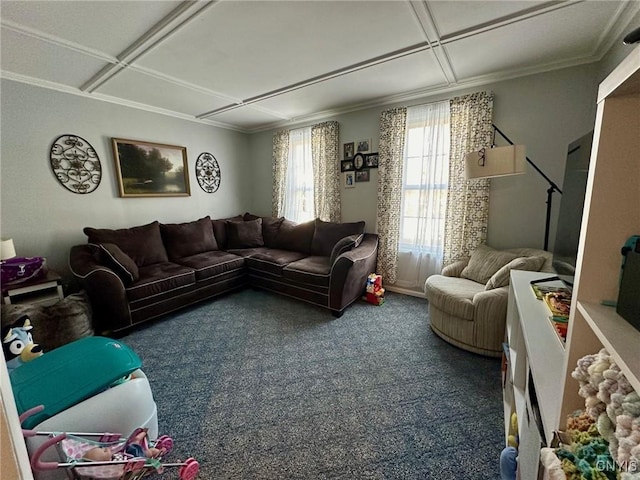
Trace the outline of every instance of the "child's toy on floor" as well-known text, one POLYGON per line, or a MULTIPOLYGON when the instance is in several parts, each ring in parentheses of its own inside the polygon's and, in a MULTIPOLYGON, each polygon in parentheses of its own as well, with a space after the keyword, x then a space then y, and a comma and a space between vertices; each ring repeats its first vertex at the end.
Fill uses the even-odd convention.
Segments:
POLYGON ((385 290, 382 286, 382 276, 374 273, 373 273, 368 276, 366 286, 366 294, 364 298, 369 303, 376 305, 380 305, 384 303, 384 296, 385 290))
MULTIPOLYGON (((30 463, 35 472, 59 469, 64 469, 76 478, 132 480, 139 479, 153 473, 162 474, 167 467, 178 467, 179 480, 194 480, 199 472, 199 464, 195 459, 189 458, 185 462, 171 463, 162 463, 161 458, 173 448, 173 440, 167 436, 161 436, 154 442, 147 441, 147 429, 137 428, 126 440, 115 433, 61 433, 41 432, 23 429, 24 437, 32 437, 38 435, 45 435, 49 437, 33 454, 30 463), (42 457, 44 453, 54 445, 62 462, 43 461, 42 457), (93 440, 84 437, 95 437, 99 440, 93 440)), ((40 406, 30 410, 20 417, 21 421, 45 408, 40 406)))

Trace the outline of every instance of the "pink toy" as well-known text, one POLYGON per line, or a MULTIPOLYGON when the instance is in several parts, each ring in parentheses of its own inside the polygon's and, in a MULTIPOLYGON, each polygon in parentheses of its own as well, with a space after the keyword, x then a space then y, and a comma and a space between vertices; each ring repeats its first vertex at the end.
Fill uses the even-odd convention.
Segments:
MULTIPOLYGON (((199 464, 194 458, 188 458, 185 462, 173 463, 162 463, 160 458, 173 448, 173 440, 167 436, 161 436, 154 443, 147 440, 147 429, 138 428, 127 438, 121 438, 120 434, 108 433, 65 433, 39 432, 23 429, 23 435, 28 438, 37 435, 45 435, 49 437, 33 454, 30 462, 34 471, 47 471, 61 468, 73 473, 75 478, 123 480, 140 479, 153 473, 162 474, 166 468, 177 467, 180 480, 195 480, 199 470, 199 464), (40 459, 50 447, 55 447, 63 461, 59 462, 47 462, 40 459), (96 441, 85 437, 96 437, 96 441)), ((41 411, 44 407, 40 406, 29 410, 20 416, 21 423, 30 416, 41 411)))

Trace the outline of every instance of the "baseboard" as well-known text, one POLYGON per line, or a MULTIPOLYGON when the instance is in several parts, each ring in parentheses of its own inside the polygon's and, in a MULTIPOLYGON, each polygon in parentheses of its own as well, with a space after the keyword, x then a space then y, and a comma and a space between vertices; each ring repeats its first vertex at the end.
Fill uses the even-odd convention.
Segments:
POLYGON ((397 293, 406 295, 420 298, 424 298, 426 299, 424 292, 420 292, 420 291, 403 288, 395 286, 386 286, 385 284, 385 290, 397 293))

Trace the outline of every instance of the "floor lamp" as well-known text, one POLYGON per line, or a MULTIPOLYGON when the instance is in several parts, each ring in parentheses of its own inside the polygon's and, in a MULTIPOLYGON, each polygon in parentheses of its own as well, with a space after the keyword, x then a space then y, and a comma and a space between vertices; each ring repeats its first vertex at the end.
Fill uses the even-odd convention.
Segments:
POLYGON ((494 144, 491 148, 469 153, 465 156, 465 174, 467 179, 482 178, 488 178, 521 174, 526 173, 526 163, 530 164, 549 184, 547 191, 545 232, 544 239, 544 250, 548 250, 549 235, 552 203, 552 196, 554 192, 562 193, 561 189, 525 154, 525 145, 515 145, 497 126, 493 125, 494 144), (495 147, 495 133, 499 133, 502 138, 511 145, 502 147, 495 147))

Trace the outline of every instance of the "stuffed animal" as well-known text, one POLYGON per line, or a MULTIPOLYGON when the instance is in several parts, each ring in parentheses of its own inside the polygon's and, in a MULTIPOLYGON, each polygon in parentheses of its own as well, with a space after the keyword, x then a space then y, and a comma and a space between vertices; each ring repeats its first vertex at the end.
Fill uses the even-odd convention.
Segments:
POLYGON ((23 315, 14 324, 2 328, 2 334, 1 332, 3 351, 7 367, 9 372, 25 363, 43 355, 43 348, 34 343, 31 331, 33 328, 27 315, 23 315))

